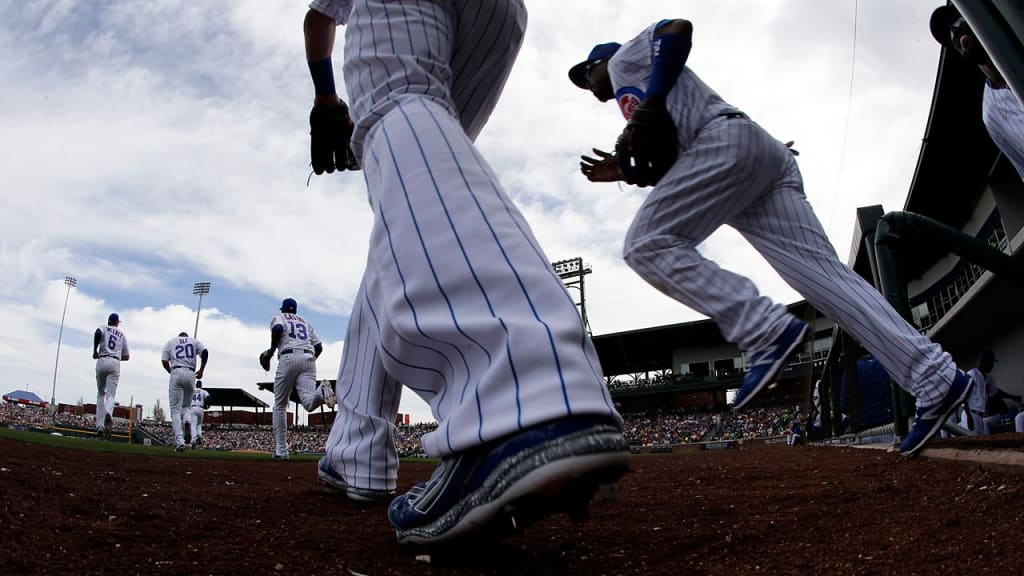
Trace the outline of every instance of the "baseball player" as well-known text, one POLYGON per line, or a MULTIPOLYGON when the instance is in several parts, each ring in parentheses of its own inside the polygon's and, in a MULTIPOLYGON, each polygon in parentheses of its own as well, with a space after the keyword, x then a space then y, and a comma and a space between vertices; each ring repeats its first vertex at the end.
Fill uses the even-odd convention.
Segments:
POLYGON ((628 469, 629 447, 621 432, 621 420, 603 383, 598 360, 574 303, 525 221, 474 144, 498 100, 523 38, 527 16, 523 0, 413 0, 399 3, 386 0, 316 0, 305 18, 306 55, 316 95, 311 120, 313 170, 318 173, 345 166, 346 122, 336 121, 339 137, 323 155, 324 109, 340 108, 331 61, 336 25, 346 24, 344 74, 352 109, 351 149, 364 174, 374 218, 367 264, 350 320, 337 390, 341 406, 319 467, 320 479, 354 498, 387 499, 396 489, 398 460, 392 441, 401 382, 430 404, 439 428, 423 437, 424 452, 441 460, 432 477, 391 501, 388 514, 400 543, 438 544, 479 533, 495 537, 566 504, 586 504, 597 484, 617 477, 628 469))
POLYGON ((336 402, 334 392, 327 383, 317 385, 316 376, 316 360, 322 352, 322 344, 311 324, 297 313, 297 302, 290 297, 282 301, 280 312, 271 319, 271 347, 260 355, 260 362, 265 370, 269 370, 269 362, 275 351, 278 356, 278 364, 274 384, 274 404, 272 418, 275 447, 274 458, 289 458, 287 438, 287 407, 292 390, 296 391, 302 405, 309 412, 322 405, 333 408, 336 402))
POLYGON ((197 379, 195 383, 195 389, 191 396, 191 400, 190 407, 188 411, 189 422, 191 433, 191 448, 198 448, 202 443, 202 425, 205 412, 210 406, 210 394, 204 389, 202 380, 197 379))
MULTIPOLYGON (((187 420, 192 396, 196 380, 202 378, 208 361, 209 352, 203 343, 191 337, 185 332, 181 332, 178 336, 168 341, 162 350, 161 363, 169 375, 169 400, 172 428, 175 439, 175 450, 180 452, 186 449, 183 430, 183 421, 187 420), (199 370, 195 370, 197 356, 200 360, 199 370)), ((195 428, 192 428, 192 436, 196 435, 195 428)))
POLYGON ((111 313, 108 317, 107 325, 97 328, 94 334, 92 358, 97 360, 96 365, 97 396, 96 407, 96 426, 98 435, 107 438, 111 436, 116 393, 120 374, 120 362, 129 360, 129 350, 125 334, 119 330, 119 314, 111 313))
POLYGON ((934 11, 930 20, 930 29, 933 36, 943 47, 954 50, 969 62, 975 64, 986 77, 982 105, 982 120, 992 140, 1015 167, 1019 175, 1024 179, 1024 108, 1019 100, 996 67, 980 42, 965 20, 954 6, 944 5, 934 11))
POLYGON ((608 43, 595 46, 588 57, 568 71, 571 82, 603 101, 616 100, 627 122, 614 153, 593 149, 597 157, 581 156, 581 171, 592 182, 645 179, 654 186, 634 218, 624 243, 624 259, 635 272, 660 291, 715 320, 726 339, 737 344, 748 356, 751 366, 734 400, 734 409, 741 409, 772 381, 808 333, 808 325, 762 295, 748 278, 720 268, 701 254, 697 247, 723 223, 737 229, 794 289, 860 341, 883 365, 893 379, 917 398, 917 413, 912 429, 899 447, 904 455, 916 455, 968 393, 971 381, 940 348, 902 319, 879 293, 840 261, 804 194, 802 179, 793 153, 735 107, 726 102, 685 65, 692 45, 693 24, 686 20, 664 20, 651 25, 624 45, 608 43), (653 150, 669 147, 677 158, 661 167, 653 150), (675 128, 667 139, 655 140, 667 133, 651 122, 670 122, 675 128))

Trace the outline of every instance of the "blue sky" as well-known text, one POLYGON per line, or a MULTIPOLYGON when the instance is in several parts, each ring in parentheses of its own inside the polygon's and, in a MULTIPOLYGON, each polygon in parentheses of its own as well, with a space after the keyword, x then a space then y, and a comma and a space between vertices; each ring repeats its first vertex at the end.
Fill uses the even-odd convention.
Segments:
MULTIPOLYGON (((328 346, 318 364, 319 378, 336 377, 351 304, 364 262, 371 219, 360 174, 314 177, 308 184, 308 113, 313 92, 303 58, 302 2, 0 0, 0 75, 5 81, 0 96, 0 179, 5 207, 0 216, 0 307, 6 327, 0 339, 3 392, 23 387, 49 400, 53 386, 57 336, 65 294, 64 275, 79 279, 69 299, 56 384, 58 402, 95 401, 90 335, 112 310, 121 314, 133 353, 123 372, 118 401, 143 403, 147 416, 158 399, 166 407, 167 385, 158 355, 165 341, 195 323, 194 281, 211 281, 211 294, 204 298, 199 336, 211 350, 208 385, 244 388, 269 402, 254 384, 271 378, 255 362, 268 340, 267 324, 283 297, 294 296, 328 346)), ((553 261, 581 256, 595 271, 586 278, 588 314, 596 335, 701 318, 650 288, 626 268, 619 257, 622 238, 645 192, 628 186, 589 184, 578 172, 578 157, 594 146, 609 148, 622 126, 620 114, 569 84, 565 72, 598 42, 627 40, 651 22, 670 17, 688 17, 696 26, 689 66, 711 86, 782 140, 795 140, 808 195, 843 260, 848 255, 855 208, 872 204, 902 209, 924 131, 940 52, 926 26, 935 3, 906 0, 721 0, 606 2, 531 2, 527 39, 501 102, 478 142, 553 261)), ((800 299, 735 232, 723 228, 701 248, 724 267, 750 274, 764 293, 784 303, 800 299)), ((401 407, 418 421, 431 419, 426 405, 407 392, 401 407)))

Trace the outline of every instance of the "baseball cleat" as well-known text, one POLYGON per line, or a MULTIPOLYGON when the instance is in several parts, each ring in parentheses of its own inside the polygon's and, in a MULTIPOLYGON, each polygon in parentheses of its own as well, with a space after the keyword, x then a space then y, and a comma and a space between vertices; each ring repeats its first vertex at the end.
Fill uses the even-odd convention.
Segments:
POLYGON ((767 385, 773 381, 787 360, 802 342, 808 331, 808 325, 799 319, 792 318, 789 324, 781 334, 767 347, 752 354, 750 358, 751 364, 742 384, 735 397, 732 409, 737 410, 741 409, 758 395, 767 385))
POLYGON ((443 545, 466 540, 498 540, 525 527, 552 512, 569 512, 575 518, 581 518, 592 495, 602 485, 615 481, 629 470, 630 448, 619 427, 604 417, 567 417, 531 428, 519 433, 442 460, 429 481, 419 483, 390 504, 388 515, 400 544, 443 545))
POLYGON ((175 450, 177 452, 184 452, 186 449, 186 445, 182 443, 183 444, 180 444, 176 445, 175 450))
POLYGON ((966 401, 968 395, 974 383, 973 379, 961 370, 957 370, 950 389, 941 401, 931 406, 917 408, 916 415, 912 428, 900 446, 901 455, 905 457, 913 457, 918 453, 940 428, 942 424, 957 407, 966 401))
POLYGON ((318 478, 326 491, 333 493, 343 493, 351 500, 358 502, 373 503, 389 502, 395 495, 395 490, 377 490, 358 488, 347 484, 346 480, 336 473, 329 459, 325 455, 318 461, 318 478))

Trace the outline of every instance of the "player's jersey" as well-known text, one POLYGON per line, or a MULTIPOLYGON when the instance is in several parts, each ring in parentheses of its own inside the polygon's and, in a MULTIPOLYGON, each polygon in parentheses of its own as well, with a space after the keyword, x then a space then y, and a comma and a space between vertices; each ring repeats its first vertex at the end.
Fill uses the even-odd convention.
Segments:
MULTIPOLYGON (((617 103, 627 122, 631 118, 632 113, 644 98, 652 70, 652 47, 655 29, 665 21, 653 24, 619 48, 609 61, 608 70, 617 103)), ((676 123, 680 142, 684 148, 695 136, 698 130, 714 118, 729 113, 739 112, 737 108, 727 103, 685 65, 666 100, 666 107, 676 123)))
POLYGON ((168 341, 163 349, 161 359, 168 362, 172 369, 179 367, 194 370, 196 367, 196 358, 202 355, 206 348, 201 342, 191 337, 176 337, 168 341))
POLYGON ((346 24, 352 7, 352 0, 313 0, 309 5, 310 8, 334 19, 337 24, 346 24))
POLYGON ((96 332, 101 334, 101 341, 97 351, 100 357, 111 357, 119 360, 125 355, 129 354, 129 350, 125 335, 115 326, 106 325, 98 328, 96 332))
POLYGON ((299 315, 290 313, 281 313, 274 316, 271 322, 271 330, 276 326, 283 326, 283 331, 278 348, 278 353, 288 350, 303 350, 312 352, 317 344, 321 342, 311 325, 299 315))
POLYGON ((1017 169, 1019 175, 1024 179, 1024 110, 1011 88, 996 89, 986 82, 983 96, 982 113, 982 118, 992 140, 1017 169))
POLYGON ((973 368, 966 373, 974 380, 974 385, 969 394, 967 400, 967 404, 972 411, 981 412, 985 412, 989 397, 994 396, 997 392, 994 382, 991 378, 983 373, 977 368, 973 368))
POLYGON ((209 393, 205 389, 199 388, 194 391, 191 397, 191 407, 205 409, 206 404, 209 393))

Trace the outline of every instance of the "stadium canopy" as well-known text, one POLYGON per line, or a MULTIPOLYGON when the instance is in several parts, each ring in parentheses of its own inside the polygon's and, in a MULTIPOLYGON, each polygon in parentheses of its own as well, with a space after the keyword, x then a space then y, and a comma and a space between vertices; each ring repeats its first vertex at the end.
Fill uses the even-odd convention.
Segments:
POLYGON ((23 390, 15 390, 2 396, 3 400, 8 402, 31 405, 41 407, 45 407, 49 404, 34 393, 23 390))
MULTIPOLYGON (((717 324, 710 320, 700 320, 691 322, 660 326, 594 336, 592 338, 604 375, 609 377, 627 374, 666 370, 672 370, 673 352, 679 348, 716 346, 726 342, 722 336, 717 324)), ((800 318, 806 314, 807 304, 805 300, 788 305, 789 311, 800 318)))
POLYGON ((265 409, 269 407, 267 403, 254 396, 242 389, 238 388, 204 388, 209 393, 211 406, 218 406, 224 408, 244 408, 265 409))

